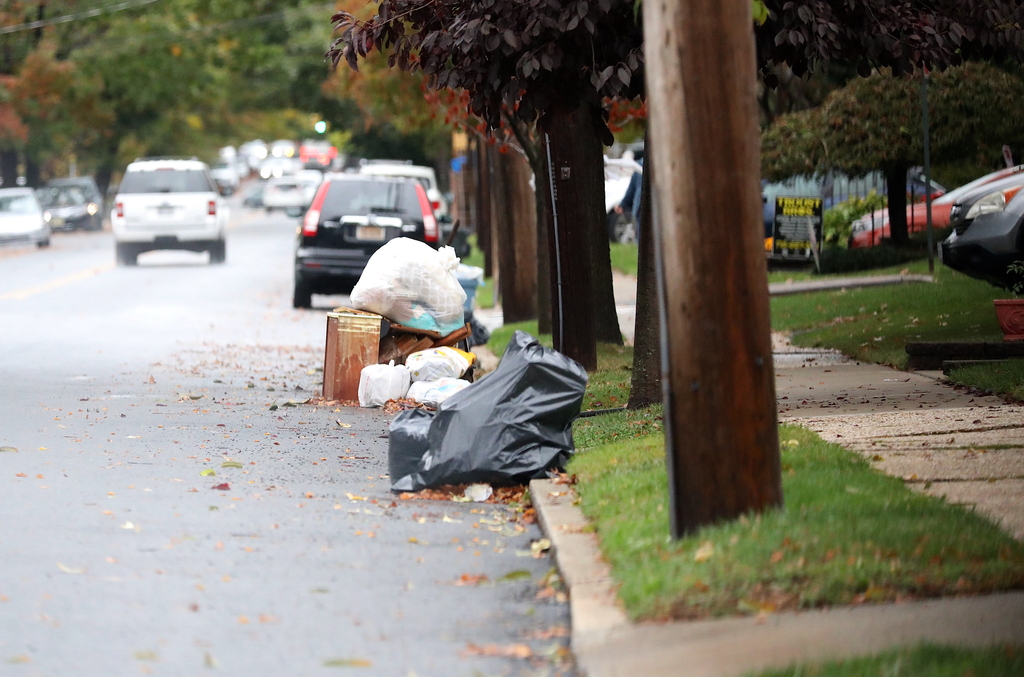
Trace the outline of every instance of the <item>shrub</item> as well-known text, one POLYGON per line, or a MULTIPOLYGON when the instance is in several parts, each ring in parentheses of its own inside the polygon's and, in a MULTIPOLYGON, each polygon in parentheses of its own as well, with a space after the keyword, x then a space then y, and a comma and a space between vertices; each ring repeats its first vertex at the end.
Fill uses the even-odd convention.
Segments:
POLYGON ((864 248, 848 249, 840 247, 827 247, 822 249, 820 256, 820 274, 826 274, 852 272, 890 267, 926 257, 928 252, 912 249, 897 248, 886 244, 882 244, 871 248, 864 248))
POLYGON ((887 204, 887 198, 872 191, 865 197, 854 196, 845 201, 835 205, 824 213, 823 224, 823 238, 824 244, 845 247, 850 234, 853 221, 876 210, 884 208, 887 204))

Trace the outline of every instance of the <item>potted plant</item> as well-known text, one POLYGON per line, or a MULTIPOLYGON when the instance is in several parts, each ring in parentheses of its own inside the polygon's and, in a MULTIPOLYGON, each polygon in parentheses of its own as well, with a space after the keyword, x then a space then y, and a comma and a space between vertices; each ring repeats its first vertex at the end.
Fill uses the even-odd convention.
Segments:
POLYGON ((1018 296, 1024 292, 1024 260, 1018 260, 1008 265, 1007 271, 1015 280, 1011 288, 1015 298, 1007 299, 998 299, 994 301, 997 318, 1004 335, 1004 340, 1024 340, 1024 299, 1018 296))

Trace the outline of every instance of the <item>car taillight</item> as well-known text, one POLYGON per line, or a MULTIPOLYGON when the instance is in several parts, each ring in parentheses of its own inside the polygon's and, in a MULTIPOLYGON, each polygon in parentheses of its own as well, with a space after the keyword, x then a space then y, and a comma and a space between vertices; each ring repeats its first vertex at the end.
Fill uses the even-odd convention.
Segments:
POLYGON ((424 240, 427 242, 437 242, 439 239, 439 230, 437 221, 430 202, 423 187, 417 184, 416 189, 423 217, 424 227, 424 240))
POLYGON ((116 214, 118 218, 124 218, 124 207, 123 202, 118 202, 116 205, 116 214))
POLYGON ((208 203, 208 216, 216 216, 217 208, 216 201, 210 200, 208 203))
POLYGON ((319 209, 310 208, 307 212, 304 218, 302 231, 304 236, 311 237, 316 235, 318 228, 320 213, 321 213, 319 209))
POLYGON ((317 234, 322 207, 331 184, 330 181, 324 181, 319 187, 305 216, 303 221, 302 234, 307 237, 313 237, 317 234))
POLYGON ((439 210, 441 205, 440 201, 432 201, 431 204, 432 209, 436 211, 437 210, 439 210))

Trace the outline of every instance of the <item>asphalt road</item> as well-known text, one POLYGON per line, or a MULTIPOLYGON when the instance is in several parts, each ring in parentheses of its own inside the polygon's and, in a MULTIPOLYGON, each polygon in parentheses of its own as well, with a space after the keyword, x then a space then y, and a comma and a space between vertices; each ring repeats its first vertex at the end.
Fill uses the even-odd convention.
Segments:
POLYGON ((344 302, 344 297, 314 297, 314 311, 290 308, 292 246, 296 220, 243 209, 235 204, 226 265, 210 266, 204 253, 155 252, 140 256, 138 267, 115 267, 112 236, 107 232, 55 234, 51 249, 0 248, 0 447, 15 448, 0 452, 0 675, 308 675, 346 673, 388 676, 531 675, 573 674, 563 659, 569 615, 563 598, 537 595, 554 562, 530 556, 530 542, 542 537, 535 524, 517 529, 502 506, 397 499, 387 490, 387 416, 376 410, 285 405, 320 393, 325 310, 344 302), (485 577, 480 585, 454 585, 465 574, 485 577), (527 645, 532 658, 486 655, 524 652, 527 645))

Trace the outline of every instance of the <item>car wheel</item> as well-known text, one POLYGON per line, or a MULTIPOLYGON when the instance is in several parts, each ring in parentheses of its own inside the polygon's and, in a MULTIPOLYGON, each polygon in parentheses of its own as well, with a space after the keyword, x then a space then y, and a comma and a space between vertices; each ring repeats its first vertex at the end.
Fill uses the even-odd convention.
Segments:
POLYGON ((48 235, 45 239, 41 240, 40 240, 36 243, 38 248, 42 248, 49 247, 50 245, 50 238, 48 235))
POLYGON ((307 309, 312 307, 312 290, 310 284, 300 279, 296 279, 293 294, 293 307, 299 309, 307 309))
POLYGON ((222 239, 214 242, 212 246, 209 250, 211 264, 217 264, 224 263, 226 259, 226 243, 224 239, 222 239))
POLYGON ((102 220, 98 214, 89 220, 86 226, 86 230, 91 231, 98 231, 102 230, 102 220))
POLYGON ((140 251, 134 243, 116 243, 116 256, 117 264, 125 266, 133 266, 137 265, 137 257, 140 251))

